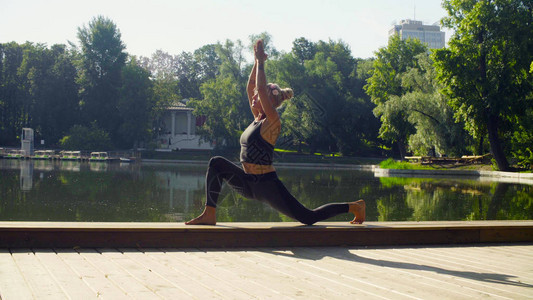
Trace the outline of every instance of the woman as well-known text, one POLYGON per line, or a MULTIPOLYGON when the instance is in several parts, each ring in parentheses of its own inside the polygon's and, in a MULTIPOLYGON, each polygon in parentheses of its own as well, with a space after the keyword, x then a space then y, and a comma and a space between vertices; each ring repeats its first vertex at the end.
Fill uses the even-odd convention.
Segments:
POLYGON ((280 118, 276 110, 284 101, 292 98, 294 92, 290 89, 281 89, 275 84, 267 84, 264 68, 264 63, 267 58, 263 48, 263 43, 260 39, 254 47, 255 63, 249 78, 247 89, 250 106, 254 120, 240 137, 241 147, 240 159, 242 168, 222 157, 214 157, 210 160, 206 177, 206 205, 201 215, 185 224, 190 225, 200 224, 211 225, 216 225, 216 207, 219 194, 224 180, 235 190, 245 197, 262 201, 267 203, 282 213, 307 225, 344 213, 352 212, 355 218, 349 223, 360 224, 365 221, 365 204, 363 200, 347 203, 335 203, 327 204, 313 210, 309 210, 293 197, 278 178, 273 165, 274 146, 281 130, 280 118))

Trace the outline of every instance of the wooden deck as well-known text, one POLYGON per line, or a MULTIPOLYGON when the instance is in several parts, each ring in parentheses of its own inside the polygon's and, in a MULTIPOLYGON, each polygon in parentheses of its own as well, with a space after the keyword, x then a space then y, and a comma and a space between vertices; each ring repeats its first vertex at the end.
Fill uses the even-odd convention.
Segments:
POLYGON ((342 299, 478 299, 484 298, 505 299, 533 299, 533 244, 482 244, 484 245, 393 247, 329 247, 253 248, 225 250, 204 248, 177 249, 173 248, 148 249, 128 248, 90 248, 0 249, 0 296, 1 300, 46 299, 342 299))

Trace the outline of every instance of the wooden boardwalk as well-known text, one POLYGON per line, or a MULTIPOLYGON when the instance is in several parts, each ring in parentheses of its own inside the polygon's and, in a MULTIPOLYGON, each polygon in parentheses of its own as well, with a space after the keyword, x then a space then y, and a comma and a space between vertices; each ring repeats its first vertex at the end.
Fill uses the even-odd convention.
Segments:
POLYGON ((177 223, 72 223, 50 222, 0 222, 0 299, 268 299, 475 299, 484 298, 507 299, 533 299, 533 220, 456 222, 366 222, 362 225, 351 225, 344 222, 319 223, 315 226, 303 226, 297 223, 221 223, 216 226, 187 226, 177 223))
POLYGON ((514 243, 450 246, 344 247, 314 247, 219 249, 197 248, 182 249, 172 248, 62 248, 54 249, 0 248, 0 296, 1 300, 40 299, 402 299, 533 299, 533 244, 514 243))

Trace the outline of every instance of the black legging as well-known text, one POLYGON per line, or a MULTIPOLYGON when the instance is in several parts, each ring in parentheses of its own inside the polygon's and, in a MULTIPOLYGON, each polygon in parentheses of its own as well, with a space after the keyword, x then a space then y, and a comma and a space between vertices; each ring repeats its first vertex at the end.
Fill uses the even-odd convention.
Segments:
POLYGON ((206 205, 216 208, 219 194, 220 194, 223 180, 231 187, 240 194, 247 198, 259 200, 267 203, 280 212, 304 224, 310 225, 315 223, 349 211, 349 207, 348 203, 333 203, 324 205, 312 210, 307 209, 298 200, 294 198, 278 178, 276 172, 259 175, 247 174, 240 167, 223 157, 218 156, 212 158, 209 162, 206 178, 206 205))

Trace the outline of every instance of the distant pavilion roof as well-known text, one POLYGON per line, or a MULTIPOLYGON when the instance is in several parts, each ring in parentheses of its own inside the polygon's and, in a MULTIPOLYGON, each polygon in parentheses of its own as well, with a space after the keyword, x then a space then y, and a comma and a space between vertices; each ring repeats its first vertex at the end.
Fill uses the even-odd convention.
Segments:
MULTIPOLYGON (((188 107, 186 107, 186 105, 181 102, 177 100, 174 100, 171 104, 167 109, 167 110, 174 111, 193 111, 193 109, 188 107)), ((186 100, 188 99, 183 99, 186 100)))

